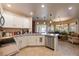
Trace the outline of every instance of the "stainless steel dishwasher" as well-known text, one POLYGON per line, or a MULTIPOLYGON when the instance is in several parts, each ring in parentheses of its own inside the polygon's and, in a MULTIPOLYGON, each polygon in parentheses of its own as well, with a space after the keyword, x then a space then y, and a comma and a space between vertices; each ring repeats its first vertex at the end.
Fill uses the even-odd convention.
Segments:
POLYGON ((50 48, 53 49, 54 49, 54 36, 46 35, 45 36, 45 46, 50 48))

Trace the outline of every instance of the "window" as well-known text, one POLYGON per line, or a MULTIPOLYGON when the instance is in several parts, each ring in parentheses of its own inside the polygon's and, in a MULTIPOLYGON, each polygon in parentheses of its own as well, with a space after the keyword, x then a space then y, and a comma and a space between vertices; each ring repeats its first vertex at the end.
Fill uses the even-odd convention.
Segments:
POLYGON ((76 23, 70 23, 69 27, 69 31, 72 32, 76 32, 76 23))
POLYGON ((37 24, 36 27, 36 32, 41 33, 46 33, 46 25, 44 24, 37 24))
POLYGON ((62 24, 60 25, 56 25, 56 30, 54 31, 64 32, 62 31, 68 32, 68 25, 66 24, 62 24))

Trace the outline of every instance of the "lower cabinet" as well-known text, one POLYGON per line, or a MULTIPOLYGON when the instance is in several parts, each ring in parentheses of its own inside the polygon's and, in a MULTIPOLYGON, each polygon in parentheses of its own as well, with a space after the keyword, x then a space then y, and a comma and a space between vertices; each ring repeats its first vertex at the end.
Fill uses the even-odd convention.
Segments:
POLYGON ((45 45, 45 40, 44 36, 37 36, 37 45, 45 45))
POLYGON ((23 37, 21 37, 21 48, 23 48, 27 46, 27 41, 25 36, 23 37))
POLYGON ((45 40, 44 36, 23 36, 19 37, 15 37, 16 42, 19 49, 23 48, 27 46, 38 46, 45 45, 45 40))
MULTIPOLYGON (((28 36, 28 40, 27 41, 28 41, 28 46, 36 45, 36 37, 35 36, 28 36)), ((27 38, 26 38, 27 39, 27 38)))
POLYGON ((43 36, 30 36, 28 40, 29 43, 27 44, 30 46, 34 46, 45 45, 45 41, 43 36))
POLYGON ((14 37, 14 38, 16 42, 16 46, 17 44, 18 49, 21 49, 21 42, 22 44, 21 38, 18 37, 14 37))
POLYGON ((17 45, 19 49, 23 48, 27 46, 27 42, 26 37, 15 37, 15 40, 17 45))

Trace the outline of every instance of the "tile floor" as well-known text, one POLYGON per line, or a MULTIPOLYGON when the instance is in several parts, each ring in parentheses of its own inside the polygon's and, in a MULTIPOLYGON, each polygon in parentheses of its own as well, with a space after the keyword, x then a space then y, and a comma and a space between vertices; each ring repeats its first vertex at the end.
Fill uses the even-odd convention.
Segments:
POLYGON ((16 56, 79 56, 79 45, 76 45, 68 42, 60 41, 59 41, 58 45, 59 43, 58 48, 58 50, 56 51, 50 49, 45 47, 29 47, 23 48, 20 52, 15 55, 16 56))
POLYGON ((61 53, 65 56, 79 56, 79 44, 73 44, 67 41, 66 42, 64 41, 59 41, 59 43, 58 50, 62 52, 61 53))

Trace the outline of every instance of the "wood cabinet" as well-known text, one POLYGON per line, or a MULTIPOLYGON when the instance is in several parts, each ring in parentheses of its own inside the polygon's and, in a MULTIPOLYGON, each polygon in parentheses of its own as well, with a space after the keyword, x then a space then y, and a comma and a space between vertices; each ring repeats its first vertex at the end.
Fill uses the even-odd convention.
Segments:
POLYGON ((13 18, 14 15, 8 12, 4 12, 6 13, 3 13, 3 15, 5 19, 5 23, 3 27, 12 27, 14 16, 13 18))
POLYGON ((14 38, 16 42, 17 48, 20 49, 21 49, 21 46, 22 42, 21 38, 15 37, 14 38))
POLYGON ((44 38, 43 36, 27 36, 27 39, 26 37, 28 44, 28 46, 37 46, 44 45, 44 41, 45 43, 44 38))
POLYGON ((32 46, 36 45, 36 41, 37 41, 35 36, 29 36, 28 39, 28 43, 29 41, 28 46, 32 46))
POLYGON ((3 15, 5 19, 5 23, 3 27, 14 28, 32 28, 32 17, 26 17, 15 14, 11 12, 5 11, 3 14, 3 15))
POLYGON ((17 45, 19 49, 23 48, 27 46, 42 46, 40 45, 44 46, 45 44, 45 40, 44 36, 36 36, 38 35, 34 36, 30 36, 26 35, 27 36, 21 36, 15 37, 15 41, 17 42, 17 45))
POLYGON ((27 46, 45 46, 55 50, 59 49, 57 48, 58 46, 58 35, 53 36, 55 35, 23 35, 21 36, 15 37, 15 39, 17 43, 17 45, 19 49, 23 48, 27 46))
POLYGON ((37 36, 37 45, 45 45, 45 37, 43 36, 37 36))

